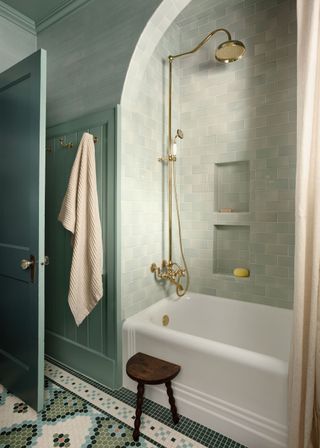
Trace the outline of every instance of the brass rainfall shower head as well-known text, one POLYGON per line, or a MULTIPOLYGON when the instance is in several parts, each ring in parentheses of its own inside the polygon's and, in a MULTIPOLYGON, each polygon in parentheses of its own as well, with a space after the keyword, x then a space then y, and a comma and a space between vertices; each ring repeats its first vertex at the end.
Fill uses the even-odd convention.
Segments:
POLYGON ((241 41, 235 40, 229 40, 222 43, 218 46, 216 51, 215 53, 215 57, 217 61, 225 63, 229 63, 237 61, 242 58, 245 52, 246 51, 245 46, 241 41))
POLYGON ((227 36, 228 40, 220 44, 219 45, 216 50, 215 55, 216 60, 223 63, 229 63, 237 61, 242 58, 246 50, 244 43, 238 40, 233 40, 229 31, 223 28, 218 28, 207 35, 196 47, 189 51, 182 53, 174 55, 170 55, 168 58, 170 63, 177 58, 195 53, 207 43, 216 33, 220 32, 224 32, 227 36))

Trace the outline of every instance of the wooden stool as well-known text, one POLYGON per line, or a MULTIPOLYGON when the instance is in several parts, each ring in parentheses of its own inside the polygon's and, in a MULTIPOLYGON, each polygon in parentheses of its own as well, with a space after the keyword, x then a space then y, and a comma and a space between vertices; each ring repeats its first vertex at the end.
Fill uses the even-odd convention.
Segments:
POLYGON ((137 353, 128 360, 126 367, 126 372, 131 379, 138 382, 137 391, 136 413, 133 436, 134 441, 138 441, 140 433, 139 431, 141 420, 142 408, 144 393, 144 385, 147 384, 155 385, 164 383, 166 387, 172 414, 172 417, 175 424, 179 423, 179 418, 176 407, 171 384, 171 380, 175 378, 180 371, 180 366, 142 353, 137 353))

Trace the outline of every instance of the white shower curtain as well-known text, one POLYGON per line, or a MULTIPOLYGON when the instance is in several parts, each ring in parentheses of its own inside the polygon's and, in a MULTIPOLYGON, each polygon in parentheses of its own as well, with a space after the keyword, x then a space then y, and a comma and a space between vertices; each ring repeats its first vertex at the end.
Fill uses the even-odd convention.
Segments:
POLYGON ((296 202, 296 232, 295 265, 294 319, 292 349, 289 370, 289 443, 288 448, 319 448, 320 370, 320 308, 319 303, 320 217, 320 0, 297 0, 298 38, 298 111, 296 202))

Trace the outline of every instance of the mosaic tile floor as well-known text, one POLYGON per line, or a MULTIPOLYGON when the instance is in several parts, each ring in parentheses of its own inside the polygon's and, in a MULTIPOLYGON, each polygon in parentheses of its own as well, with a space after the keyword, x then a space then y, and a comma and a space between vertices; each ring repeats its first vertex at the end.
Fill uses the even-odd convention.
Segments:
POLYGON ((131 447, 198 448, 202 447, 219 448, 246 448, 241 445, 219 434, 212 430, 182 417, 178 427, 172 424, 168 410, 148 400, 145 401, 144 412, 142 419, 141 430, 142 435, 137 443, 132 440, 132 430, 134 419, 135 394, 123 388, 118 391, 112 391, 92 382, 88 383, 85 378, 46 361, 45 404, 43 411, 38 414, 9 392, 0 385, 0 448, 55 447, 86 448, 124 448, 131 447))

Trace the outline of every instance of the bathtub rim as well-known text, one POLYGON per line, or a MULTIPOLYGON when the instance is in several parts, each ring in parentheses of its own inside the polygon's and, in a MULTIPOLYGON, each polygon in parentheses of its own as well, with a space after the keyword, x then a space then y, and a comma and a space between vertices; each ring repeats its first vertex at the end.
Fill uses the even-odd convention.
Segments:
MULTIPOLYGON (((168 302, 177 302, 181 300, 191 300, 188 298, 179 298, 174 294, 160 300, 135 314, 129 317, 123 321, 123 329, 127 329, 130 324, 134 326, 134 330, 138 330, 147 336, 150 332, 155 336, 163 338, 169 342, 173 340, 180 346, 185 345, 191 348, 204 351, 214 355, 222 356, 228 359, 236 359, 239 363, 248 364, 252 367, 260 368, 264 370, 272 371, 282 375, 288 375, 288 360, 267 354, 226 343, 191 334, 165 326, 158 325, 150 320, 151 313, 162 305, 161 304, 168 302)), ((198 296, 208 298, 212 297, 219 300, 226 300, 222 297, 214 296, 198 293, 190 293, 198 296)), ((259 307, 276 308, 269 305, 244 302, 246 304, 253 305, 259 307)), ((292 316, 292 310, 280 308, 283 310, 292 316)), ((238 299, 226 299, 238 303, 238 299)))
POLYGON ((139 331, 139 333, 147 337, 151 333, 152 335, 169 343, 174 340, 175 344, 206 353, 209 355, 219 356, 231 360, 235 360, 240 364, 246 365, 276 374, 287 376, 288 372, 288 362, 269 355, 256 352, 224 343, 207 339, 199 336, 192 335, 167 328, 163 328, 149 322, 133 318, 133 316, 124 321, 123 326, 123 330, 130 332, 139 331))

